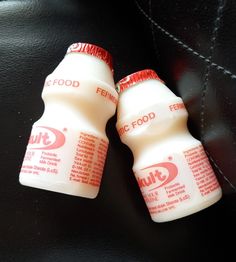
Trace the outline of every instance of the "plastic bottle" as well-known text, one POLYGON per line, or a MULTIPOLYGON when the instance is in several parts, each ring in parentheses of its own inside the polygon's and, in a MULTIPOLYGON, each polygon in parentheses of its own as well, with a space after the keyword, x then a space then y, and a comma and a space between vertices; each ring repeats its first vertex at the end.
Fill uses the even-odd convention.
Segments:
POLYGON ((108 139, 105 132, 106 124, 109 118, 115 114, 118 95, 115 89, 113 77, 112 62, 110 54, 102 48, 91 44, 83 43, 75 43, 69 47, 67 53, 62 61, 52 73, 46 78, 42 96, 45 106, 45 110, 42 116, 33 126, 20 174, 20 183, 29 186, 67 194, 91 198, 95 198, 98 193, 108 146, 108 139))
POLYGON ((129 146, 133 153, 134 159, 133 170, 139 186, 153 221, 158 222, 164 222, 180 218, 189 215, 205 208, 218 201, 222 195, 221 189, 210 165, 201 143, 196 139, 192 137, 187 128, 187 119, 188 115, 182 100, 167 88, 162 81, 153 70, 146 69, 130 75, 121 80, 117 85, 117 89, 119 93, 119 97, 117 117, 117 129, 123 143, 129 146))

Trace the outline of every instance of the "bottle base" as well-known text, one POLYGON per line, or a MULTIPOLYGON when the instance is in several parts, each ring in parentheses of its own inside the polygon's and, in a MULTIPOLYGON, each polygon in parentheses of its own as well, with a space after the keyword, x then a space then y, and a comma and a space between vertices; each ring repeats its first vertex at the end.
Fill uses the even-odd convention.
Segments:
POLYGON ((154 216, 151 216, 152 220, 159 223, 167 222, 175 220, 191 215, 207 208, 214 204, 220 200, 222 196, 222 192, 221 189, 211 197, 201 203, 197 203, 194 205, 189 207, 183 208, 185 209, 171 211, 171 213, 169 214, 158 214, 154 216))
POLYGON ((87 198, 92 199, 96 198, 98 194, 99 188, 93 186, 80 183, 68 182, 69 183, 63 182, 59 182, 45 181, 38 179, 30 179, 28 178, 26 179, 20 176, 20 177, 19 181, 21 185, 32 187, 34 188, 46 190, 59 193, 87 198))

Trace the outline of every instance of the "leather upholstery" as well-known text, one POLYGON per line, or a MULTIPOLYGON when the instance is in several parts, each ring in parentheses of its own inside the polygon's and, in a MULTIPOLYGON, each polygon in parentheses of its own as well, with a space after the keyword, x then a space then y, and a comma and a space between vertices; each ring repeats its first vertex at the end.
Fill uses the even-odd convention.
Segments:
POLYGON ((234 12, 232 12, 236 6, 232 1, 220 1, 173 1, 147 1, 135 2, 147 24, 149 22, 153 38, 153 44, 156 51, 156 58, 158 62, 160 73, 169 86, 179 94, 183 99, 190 115, 189 123, 192 133, 202 141, 212 164, 219 176, 224 188, 225 193, 236 192, 236 177, 233 171, 236 166, 235 128, 236 124, 235 112, 234 114, 236 94, 234 87, 236 79, 233 47, 234 43, 234 12))
POLYGON ((195 261, 211 259, 214 254, 226 261, 233 251, 230 247, 230 235, 234 233, 236 214, 235 208, 236 166, 236 130, 235 83, 236 79, 235 24, 236 3, 232 1, 186 1, 182 0, 172 1, 133 1, 41 0, 8 1, 0 1, 0 117, 1 121, 0 140, 0 261, 162 261, 195 261), (132 155, 128 148, 121 143, 115 129, 115 117, 108 123, 107 130, 110 144, 100 192, 94 201, 21 186, 18 181, 18 175, 32 124, 39 118, 43 111, 43 104, 40 97, 45 77, 53 70, 63 57, 68 46, 74 42, 90 42, 101 46, 110 51, 113 56, 116 81, 128 74, 146 68, 153 68, 174 92, 182 96, 190 115, 189 124, 190 130, 197 138, 201 139, 224 190, 224 197, 219 203, 194 215, 165 224, 157 224, 151 221, 132 172, 132 155))

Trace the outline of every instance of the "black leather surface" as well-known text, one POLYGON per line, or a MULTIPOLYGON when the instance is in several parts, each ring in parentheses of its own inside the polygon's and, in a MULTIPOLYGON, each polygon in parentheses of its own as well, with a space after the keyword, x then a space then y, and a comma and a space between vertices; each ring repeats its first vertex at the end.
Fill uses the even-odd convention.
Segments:
POLYGON ((225 261, 234 253, 231 243, 230 236, 235 234, 236 209, 235 194, 236 176, 234 171, 236 166, 235 127, 235 82, 236 66, 234 57, 236 4, 232 1, 139 1, 140 9, 134 1, 78 1, 74 0, 40 1, 0 1, 0 117, 1 121, 0 140, 0 261, 155 261, 166 262, 211 260, 215 256, 225 261), (94 201, 21 186, 18 182, 18 175, 32 124, 43 113, 43 104, 40 97, 45 77, 51 72, 62 59, 69 44, 77 41, 94 43, 103 47, 111 52, 114 58, 115 80, 135 71, 149 67, 157 70, 172 90, 183 97, 190 115, 189 127, 197 137, 202 139, 224 190, 224 197, 219 203, 199 213, 180 220, 162 224, 152 223, 131 170, 132 164, 132 155, 126 146, 122 145, 114 127, 115 117, 108 124, 107 129, 110 145, 100 193, 94 201), (159 24, 150 25, 150 20, 141 12, 140 7, 159 24))
POLYGON ((236 176, 233 171, 236 167, 236 128, 235 102, 236 96, 235 88, 236 74, 236 66, 234 57, 235 33, 236 24, 235 19, 236 3, 233 1, 225 1, 221 0, 217 1, 179 1, 137 1, 136 4, 145 22, 150 25, 153 37, 153 45, 156 51, 156 59, 158 62, 160 73, 169 86, 182 97, 190 114, 190 126, 192 133, 202 141, 213 166, 218 174, 224 189, 224 193, 231 193, 236 191, 236 176))

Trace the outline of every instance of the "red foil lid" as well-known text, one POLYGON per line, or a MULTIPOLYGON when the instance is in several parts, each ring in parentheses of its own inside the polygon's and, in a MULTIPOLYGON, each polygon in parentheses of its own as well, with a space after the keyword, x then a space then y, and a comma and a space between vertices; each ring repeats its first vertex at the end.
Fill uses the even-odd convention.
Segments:
POLYGON ((71 45, 70 45, 68 49, 66 54, 76 52, 88 54, 96 57, 104 61, 110 68, 113 72, 112 59, 112 58, 109 52, 102 48, 98 46, 92 44, 84 43, 75 43, 71 45))
POLYGON ((136 84, 146 80, 155 79, 163 83, 165 82, 159 78, 159 77, 154 70, 148 69, 145 70, 139 71, 129 75, 119 81, 116 85, 117 92, 120 93, 122 92, 126 89, 136 84))

